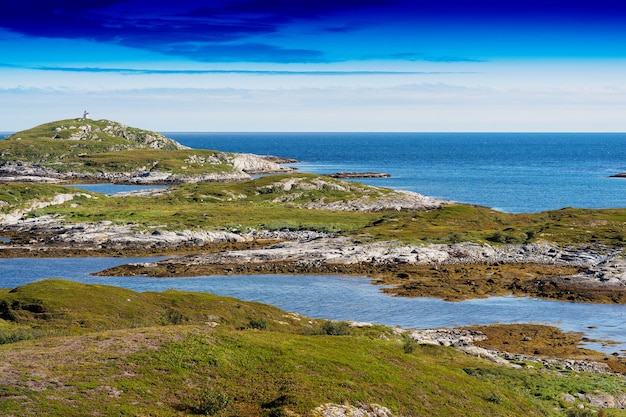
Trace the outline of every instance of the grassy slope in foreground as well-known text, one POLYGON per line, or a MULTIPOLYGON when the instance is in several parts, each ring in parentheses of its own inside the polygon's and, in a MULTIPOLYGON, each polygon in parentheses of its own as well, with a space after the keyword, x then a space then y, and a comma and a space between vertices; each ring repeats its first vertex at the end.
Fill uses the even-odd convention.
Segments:
MULTIPOLYGON (((223 416, 312 416, 315 408, 324 403, 376 403, 387 407, 397 416, 555 416, 572 415, 560 407, 575 407, 562 401, 563 394, 603 392, 614 394, 626 391, 624 378, 613 376, 503 368, 445 347, 408 345, 389 328, 378 326, 360 329, 349 329, 339 323, 331 324, 284 312, 273 307, 210 295, 169 291, 162 293, 137 293, 124 289, 53 280, 0 291, 0 332, 12 326, 58 335, 1 345, 0 414, 21 416, 136 415, 169 416, 203 414, 223 416)), ((606 410, 606 416, 625 416, 622 410, 606 410)))

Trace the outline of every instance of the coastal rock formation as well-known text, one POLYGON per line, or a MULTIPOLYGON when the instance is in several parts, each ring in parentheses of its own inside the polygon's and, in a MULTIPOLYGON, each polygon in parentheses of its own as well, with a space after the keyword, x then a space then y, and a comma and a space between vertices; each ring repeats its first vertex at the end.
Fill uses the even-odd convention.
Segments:
POLYGON ((475 346, 474 342, 486 340, 487 336, 480 331, 450 328, 416 329, 402 329, 396 328, 396 332, 405 335, 419 344, 428 344, 451 347, 470 355, 483 358, 502 365, 519 368, 518 363, 535 362, 548 369, 558 369, 566 371, 572 371, 602 374, 611 373, 611 368, 605 363, 595 361, 555 358, 518 354, 475 346))
MULTIPOLYGON (((131 264, 114 271, 106 271, 101 274, 142 274, 162 276, 193 275, 205 275, 213 273, 329 273, 396 274, 401 277, 402 266, 419 265, 436 267, 447 265, 506 264, 529 263, 550 265, 573 266, 584 271, 572 275, 552 277, 546 281, 534 279, 528 284, 541 294, 544 286, 549 287, 561 283, 567 292, 567 288, 585 288, 593 292, 604 288, 609 294, 616 289, 616 303, 620 300, 626 290, 626 262, 621 251, 598 247, 582 247, 560 248, 548 243, 539 244, 496 246, 466 243, 452 244, 407 245, 391 242, 380 242, 361 244, 347 237, 323 237, 310 240, 288 241, 277 243, 265 248, 183 256, 154 263, 131 264)), ((521 280, 515 287, 524 292, 521 280)))
POLYGON ((460 347, 461 346, 471 346, 476 341, 486 340, 487 336, 484 333, 470 330, 441 328, 434 329, 425 329, 421 330, 417 329, 407 331, 407 336, 420 344, 430 344, 444 346, 460 347))
MULTIPOLYGON (((163 185, 199 182, 236 181, 244 181, 252 178, 248 173, 240 171, 187 175, 161 171, 144 170, 107 172, 108 171, 89 172, 75 171, 61 172, 29 162, 7 162, 0 164, 0 181, 5 182, 29 182, 62 183, 67 182, 90 183, 134 184, 139 185, 163 185)), ((267 163, 268 170, 274 168, 267 163)))
POLYGON ((328 174, 329 177, 336 178, 389 178, 390 174, 385 173, 369 172, 339 172, 332 174, 328 174))
MULTIPOLYGON (((486 244, 481 245, 467 242, 450 245, 442 244, 407 245, 396 242, 379 242, 360 244, 347 237, 335 238, 321 238, 305 241, 286 241, 275 244, 267 248, 252 250, 227 252, 195 256, 193 259, 186 257, 163 261, 170 263, 215 264, 235 264, 250 265, 277 262, 306 266, 323 264, 340 265, 367 263, 382 265, 409 264, 421 265, 530 262, 537 263, 557 263, 570 265, 585 266, 591 271, 597 271, 598 280, 607 278, 600 272, 609 266, 612 276, 621 281, 626 265, 619 258, 617 251, 606 253, 599 248, 594 251, 590 248, 578 248, 560 249, 548 243, 497 247, 486 244)), ((591 279, 595 274, 586 273, 591 279)))
POLYGON ((395 210, 393 211, 410 210, 422 211, 436 209, 451 202, 425 196, 414 192, 399 190, 393 190, 370 186, 365 186, 358 183, 342 181, 321 177, 301 177, 295 176, 282 179, 260 188, 258 192, 271 194, 280 191, 279 196, 272 201, 276 203, 290 203, 302 208, 337 211, 365 211, 369 212, 395 210), (353 198, 331 200, 323 195, 323 191, 335 191, 349 193, 353 198), (313 201, 298 203, 298 199, 304 194, 313 191, 321 191, 321 195, 313 201))
POLYGON ((78 193, 57 194, 52 199, 43 201, 35 201, 25 208, 11 212, 6 214, 0 213, 0 224, 3 224, 7 226, 16 224, 23 219, 25 214, 33 210, 50 206, 62 204, 73 199, 78 196, 82 196, 87 198, 91 198, 91 195, 84 193, 76 192, 78 193))
POLYGON ((232 156, 231 160, 234 167, 248 174, 262 174, 267 173, 290 172, 294 170, 290 168, 285 167, 269 158, 252 154, 234 153, 232 156))
POLYGON ((374 198, 368 196, 364 196, 355 200, 327 202, 322 200, 301 205, 309 209, 314 209, 338 211, 365 211, 369 212, 395 210, 395 211, 408 210, 416 210, 418 211, 435 209, 447 203, 446 201, 433 198, 409 191, 398 190, 392 193, 374 198))
POLYGON ((183 246, 202 246, 210 243, 243 242, 249 239, 238 234, 222 231, 197 231, 185 230, 175 231, 161 230, 157 228, 147 229, 139 229, 130 225, 116 225, 109 221, 104 221, 96 223, 80 223, 64 225, 57 222, 53 219, 40 218, 36 219, 23 219, 4 226, 5 231, 10 231, 17 234, 34 236, 29 242, 16 242, 9 247, 14 249, 21 244, 34 250, 41 246, 39 237, 46 236, 44 247, 57 250, 64 249, 68 250, 85 249, 92 251, 104 249, 132 250, 154 248, 171 248, 183 246))

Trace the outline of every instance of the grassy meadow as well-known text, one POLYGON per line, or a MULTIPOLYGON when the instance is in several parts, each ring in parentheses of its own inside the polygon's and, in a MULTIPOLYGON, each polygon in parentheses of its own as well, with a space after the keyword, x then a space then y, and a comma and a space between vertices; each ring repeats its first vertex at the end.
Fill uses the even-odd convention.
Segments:
MULTIPOLYGON (((428 211, 339 211, 305 208, 307 203, 345 201, 367 198, 373 200, 387 196, 394 191, 355 183, 351 183, 309 174, 280 174, 234 183, 200 183, 173 186, 169 192, 150 197, 116 197, 93 194, 95 198, 79 197, 62 205, 48 207, 32 211, 29 216, 57 215, 67 222, 92 222, 106 220, 119 224, 133 224, 141 228, 228 230, 243 232, 250 230, 310 230, 356 236, 369 240, 396 240, 407 243, 455 243, 463 241, 494 244, 523 243, 546 241, 561 245, 580 245, 594 243, 620 247, 626 238, 626 209, 607 209, 601 210, 569 208, 532 214, 509 214, 483 207, 459 204, 452 204, 428 211), (299 186, 286 190, 281 186, 286 180, 298 179, 299 186), (308 186, 317 181, 338 185, 333 187, 308 186)), ((26 205, 35 200, 50 198, 56 193, 76 192, 75 188, 36 184, 3 184, 0 188, 0 199, 6 203, 0 208, 4 213, 26 205)))
MULTIPOLYGON (((354 328, 344 323, 318 320, 283 311, 270 306, 206 294, 171 291, 160 293, 140 293, 113 287, 51 280, 0 291, 0 330, 4 343, 0 345, 0 415, 30 416, 138 415, 162 416, 207 415, 224 416, 315 416, 314 409, 323 404, 381 404, 398 416, 578 416, 584 411, 563 400, 563 394, 594 393, 617 394, 626 391, 624 377, 546 370, 538 363, 514 370, 443 347, 416 345, 386 326, 354 328)), ((602 410, 604 416, 625 416, 626 411, 602 410)))

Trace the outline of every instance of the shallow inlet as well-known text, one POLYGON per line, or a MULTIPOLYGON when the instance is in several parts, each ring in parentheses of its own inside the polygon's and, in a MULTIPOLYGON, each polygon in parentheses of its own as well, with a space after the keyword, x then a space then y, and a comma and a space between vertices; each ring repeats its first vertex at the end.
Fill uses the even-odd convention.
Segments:
POLYGON ((561 302, 515 297, 495 297, 457 302, 448 302, 431 298, 399 298, 382 294, 379 287, 370 284, 367 278, 326 275, 268 275, 222 276, 183 278, 121 277, 96 277, 89 274, 111 267, 131 262, 147 262, 164 258, 62 258, 48 259, 12 258, 0 260, 0 287, 10 288, 47 278, 62 278, 85 283, 112 285, 139 291, 163 291, 170 289, 188 291, 207 292, 275 305, 280 308, 312 317, 339 320, 349 320, 412 328, 453 327, 476 324, 509 323, 536 323, 556 326, 565 331, 584 332, 589 339, 612 340, 617 344, 587 343, 586 347, 607 353, 626 352, 626 306, 561 302))
POLYGON ((125 192, 140 191, 144 190, 168 188, 170 186, 156 186, 128 185, 121 184, 101 183, 96 184, 67 184, 67 186, 70 186, 88 191, 93 192, 109 195, 125 192))

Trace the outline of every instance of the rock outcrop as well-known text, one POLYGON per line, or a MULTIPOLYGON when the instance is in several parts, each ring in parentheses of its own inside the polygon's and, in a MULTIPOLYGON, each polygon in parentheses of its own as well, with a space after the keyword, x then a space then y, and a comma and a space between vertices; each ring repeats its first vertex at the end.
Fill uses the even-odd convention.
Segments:
MULTIPOLYGON (((64 249, 96 251, 103 249, 129 250, 163 248, 177 248, 183 246, 193 246, 197 247, 212 243, 237 242, 244 242, 250 239, 238 234, 224 231, 195 231, 189 230, 169 231, 156 228, 148 229, 137 228, 132 225, 116 225, 109 221, 94 223, 61 224, 51 218, 38 218, 36 219, 22 219, 5 225, 4 229, 20 235, 30 235, 34 237, 29 241, 20 243, 26 248, 36 249, 42 245, 41 237, 45 237, 44 247, 57 250, 64 249)), ((19 245, 15 243, 7 247, 14 249, 19 245)))
MULTIPOLYGON (((594 248, 587 247, 562 249, 548 243, 538 244, 495 246, 465 242, 451 245, 441 244, 407 245, 396 242, 378 242, 361 244, 348 237, 326 237, 309 240, 285 241, 263 249, 225 252, 216 254, 198 255, 195 259, 183 258, 173 259, 169 262, 216 263, 235 263, 248 264, 278 262, 300 264, 346 264, 369 263, 382 265, 405 264, 429 265, 444 264, 509 263, 515 262, 554 263, 583 266, 596 273, 585 273, 590 278, 607 279, 607 273, 621 281, 626 267, 620 253, 616 250, 607 252, 607 248, 594 248)), ((263 236, 271 236, 270 232, 263 236)))
MULTIPOLYGON (((144 170, 139 170, 123 172, 119 171, 114 172, 108 171, 90 172, 78 171, 60 172, 54 169, 45 167, 29 162, 7 162, 0 165, 0 182, 31 182, 62 183, 67 182, 90 183, 134 184, 139 185, 167 185, 199 182, 236 181, 244 181, 252 178, 248 173, 236 169, 231 172, 211 173, 188 175, 162 171, 144 170)), ((268 170, 274 168, 268 166, 268 170)))
POLYGON ((64 139, 74 141, 85 141, 89 140, 94 141, 110 136, 126 139, 126 143, 110 149, 110 151, 133 148, 142 149, 174 150, 191 149, 183 145, 178 142, 159 133, 133 128, 118 122, 112 121, 108 121, 103 125, 102 121, 96 122, 89 119, 77 119, 75 124, 63 124, 54 128, 53 139, 64 139))
POLYGON ((375 404, 361 405, 357 407, 350 405, 342 405, 329 403, 318 407, 311 414, 316 417, 394 417, 390 410, 385 407, 375 404))
POLYGON ((548 369, 584 372, 603 374, 611 373, 610 367, 605 363, 595 361, 553 358, 519 354, 514 354, 493 349, 488 349, 474 345, 475 342, 487 339, 486 335, 480 331, 449 328, 421 329, 397 329, 396 332, 402 334, 420 344, 428 344, 453 347, 467 354, 489 360, 496 363, 516 368, 522 367, 518 363, 535 362, 548 369))
POLYGON ((605 288, 609 291, 616 289, 622 292, 626 289, 626 261, 621 251, 600 247, 582 247, 560 248, 548 243, 497 247, 485 244, 481 245, 468 242, 450 245, 441 244, 405 245, 394 242, 356 243, 353 239, 345 237, 324 237, 310 236, 312 240, 285 241, 261 249, 230 251, 178 257, 156 263, 136 265, 134 273, 151 274, 150 270, 169 271, 175 276, 177 270, 192 275, 206 275, 209 271, 234 270, 233 273, 279 273, 284 272, 319 273, 355 271, 394 271, 394 267, 401 265, 455 265, 514 263, 527 263, 575 266, 585 271, 577 274, 551 278, 551 282, 560 280, 569 285, 594 290, 605 288), (369 269, 358 268, 366 264, 369 269))
POLYGON ((272 201, 276 203, 290 203, 302 208, 337 211, 366 211, 370 212, 396 210, 394 211, 411 210, 422 211, 436 209, 451 202, 433 198, 413 192, 401 190, 393 190, 344 181, 338 181, 330 178, 320 177, 301 177, 295 176, 282 179, 261 188, 258 192, 271 194, 279 190, 279 196, 272 201), (313 201, 298 203, 298 199, 304 194, 313 191, 326 191, 326 190, 347 193, 353 198, 331 200, 322 195, 313 201))
POLYGON ((33 202, 23 209, 15 210, 9 213, 0 213, 0 224, 4 224, 6 226, 16 225, 23 220, 25 214, 33 210, 50 206, 62 204, 73 199, 78 196, 82 196, 87 198, 91 198, 91 195, 84 193, 77 192, 77 193, 56 194, 51 200, 37 201, 33 202))

